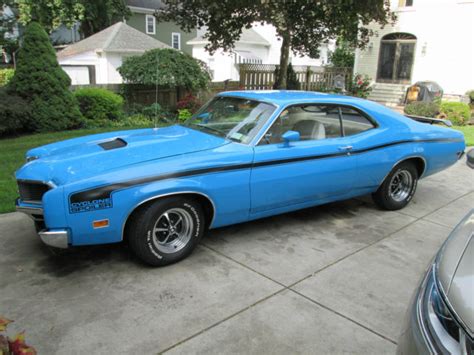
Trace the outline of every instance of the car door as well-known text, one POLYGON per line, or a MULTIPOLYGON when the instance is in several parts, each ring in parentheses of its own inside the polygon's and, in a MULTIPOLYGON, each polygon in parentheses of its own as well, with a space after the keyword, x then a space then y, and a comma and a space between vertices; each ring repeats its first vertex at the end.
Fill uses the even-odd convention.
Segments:
POLYGON ((254 161, 251 173, 251 214, 257 214, 265 211, 294 209, 323 200, 327 200, 350 193, 356 168, 356 160, 350 153, 351 148, 350 139, 343 136, 341 114, 338 106, 325 104, 305 104, 286 107, 254 148, 254 161), (281 137, 286 131, 297 131, 300 135, 300 140, 286 144, 281 137))

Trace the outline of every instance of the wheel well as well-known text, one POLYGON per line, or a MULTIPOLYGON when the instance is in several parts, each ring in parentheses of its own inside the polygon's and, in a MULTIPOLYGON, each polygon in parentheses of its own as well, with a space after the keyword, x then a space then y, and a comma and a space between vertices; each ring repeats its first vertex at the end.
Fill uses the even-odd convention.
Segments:
POLYGON ((124 225, 122 239, 126 239, 126 234, 127 228, 129 223, 138 212, 143 208, 153 203, 159 199, 175 196, 187 197, 194 200, 200 204, 203 210, 205 217, 206 224, 206 228, 208 228, 213 220, 215 212, 214 204, 212 202, 207 196, 198 193, 194 193, 179 193, 168 195, 158 196, 140 204, 136 206, 133 210, 127 217, 127 219, 124 225))
POLYGON ((418 177, 421 177, 423 174, 425 170, 426 166, 425 160, 419 157, 414 157, 405 160, 401 162, 412 162, 415 166, 417 170, 418 174, 418 177))

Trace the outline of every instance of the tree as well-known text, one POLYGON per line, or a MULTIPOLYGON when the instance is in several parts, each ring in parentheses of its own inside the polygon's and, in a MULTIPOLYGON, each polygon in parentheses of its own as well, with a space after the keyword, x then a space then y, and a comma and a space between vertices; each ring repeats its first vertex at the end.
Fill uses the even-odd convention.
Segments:
POLYGON ((308 1, 304 0, 282 1, 263 0, 259 1, 249 0, 164 0, 167 6, 163 9, 158 10, 155 14, 158 20, 174 21, 184 30, 189 31, 195 27, 207 29, 204 37, 208 39, 210 43, 205 47, 211 54, 217 49, 231 50, 241 35, 243 28, 250 28, 254 22, 267 23, 273 25, 282 41, 279 70, 279 78, 280 88, 286 88, 287 82, 286 76, 289 59, 290 49, 296 54, 307 55, 316 59, 319 55, 319 47, 324 43, 339 36, 343 37, 355 46, 364 46, 372 33, 366 26, 372 21, 376 21, 382 26, 388 23, 390 19, 394 20, 394 16, 390 11, 390 0, 372 0, 308 1))
POLYGON ((354 66, 355 54, 355 48, 351 46, 345 41, 340 40, 342 41, 338 41, 337 46, 335 50, 329 53, 328 57, 331 66, 338 67, 348 67, 352 68, 354 66))
MULTIPOLYGON (((300 90, 301 88, 301 84, 298 79, 297 75, 293 68, 291 63, 289 63, 287 69, 287 82, 286 89, 291 90, 300 90)), ((274 89, 277 89, 281 87, 278 76, 279 69, 278 66, 275 70, 275 76, 276 80, 273 86, 274 89)))
POLYGON ((70 78, 62 69, 57 62, 56 55, 48 36, 39 23, 31 22, 26 28, 23 38, 23 42, 19 52, 15 74, 7 86, 8 93, 20 96, 30 104, 31 114, 27 129, 37 131, 44 131, 61 130, 78 127, 82 124, 82 119, 77 102, 69 90, 70 78))
POLYGON ((126 4, 125 0, 108 0, 104 1, 90 0, 80 0, 84 7, 84 13, 81 21, 80 30, 81 33, 85 38, 108 27, 117 22, 127 19, 131 16, 131 12, 126 4))
POLYGON ((14 59, 15 53, 19 46, 19 42, 17 37, 13 35, 13 31, 17 21, 16 10, 14 3, 14 0, 0 0, 0 50, 2 50, 8 55, 9 59, 14 59))
POLYGON ((39 22, 49 33, 63 24, 69 28, 74 24, 79 21, 81 22, 80 30, 83 36, 87 37, 117 22, 130 17, 131 13, 127 5, 125 0, 103 0, 99 1, 95 0, 15 0, 18 6, 19 16, 19 21, 25 25, 33 21, 39 22))
POLYGON ((205 88, 210 80, 210 76, 203 63, 180 51, 173 49, 154 49, 146 52, 140 56, 133 56, 125 59, 121 67, 117 69, 127 83, 137 84, 158 85, 177 87, 182 87, 192 91, 205 88))

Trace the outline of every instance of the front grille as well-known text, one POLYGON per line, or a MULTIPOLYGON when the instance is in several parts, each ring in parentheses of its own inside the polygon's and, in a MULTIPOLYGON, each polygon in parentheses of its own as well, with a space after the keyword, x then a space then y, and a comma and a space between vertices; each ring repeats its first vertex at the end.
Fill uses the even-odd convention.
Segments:
POLYGON ((18 184, 20 199, 25 202, 41 203, 43 195, 51 188, 50 186, 41 182, 31 181, 18 180, 17 182, 18 184))

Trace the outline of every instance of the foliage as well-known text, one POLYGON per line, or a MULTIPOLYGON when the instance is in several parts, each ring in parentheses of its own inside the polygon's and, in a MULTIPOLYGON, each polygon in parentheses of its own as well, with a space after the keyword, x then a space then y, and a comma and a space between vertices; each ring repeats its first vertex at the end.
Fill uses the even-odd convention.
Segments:
POLYGON ((465 125, 469 121, 470 115, 470 109, 468 104, 460 102, 452 102, 442 101, 440 107, 440 117, 448 119, 455 125, 461 126, 465 125))
POLYGON ((98 32, 124 19, 128 19, 132 14, 127 5, 126 0, 103 0, 99 1, 95 0, 81 0, 81 2, 84 7, 84 12, 81 20, 80 29, 81 34, 86 38, 93 34, 98 32))
POLYGON ((178 119, 180 122, 184 122, 190 118, 191 118, 193 114, 191 112, 189 109, 184 108, 182 109, 178 109, 178 119))
POLYGON ((100 1, 94 0, 15 0, 18 5, 19 20, 22 24, 26 25, 33 21, 39 22, 49 33, 63 24, 69 28, 78 21, 81 23, 80 30, 83 35, 87 37, 117 22, 130 17, 131 13, 128 8, 125 0, 104 0, 100 1))
POLYGON ((28 104, 21 97, 14 95, 9 95, 3 87, 0 91, 0 135, 13 133, 28 128, 26 125, 28 121, 29 117, 31 113, 28 104))
POLYGON ((438 104, 434 102, 429 102, 415 101, 405 105, 404 112, 409 115, 421 116, 434 118, 439 114, 440 108, 438 104))
POLYGON ((89 87, 91 88, 85 88, 79 89, 74 92, 74 95, 79 105, 80 110, 85 119, 92 120, 118 120, 123 114, 123 107, 124 99, 119 95, 106 89, 89 87))
POLYGON ((474 104, 474 90, 469 90, 471 91, 466 92, 466 94, 469 98, 471 106, 472 105, 474 104))
POLYGON ((165 116, 169 116, 169 112, 167 110, 163 109, 161 105, 159 103, 156 103, 143 107, 140 113, 144 116, 150 118, 148 119, 153 119, 157 118, 159 120, 165 118, 167 117, 165 116))
POLYGON ((365 46, 368 42, 369 36, 374 32, 367 27, 373 20, 382 26, 395 19, 395 14, 390 12, 390 2, 385 0, 335 1, 330 2, 306 1, 251 1, 243 0, 227 1, 213 0, 207 1, 185 0, 178 1, 172 0, 163 0, 166 6, 155 13, 159 21, 175 21, 183 30, 188 31, 196 27, 205 29, 204 38, 210 42, 205 47, 211 54, 221 48, 227 51, 232 49, 240 37, 244 28, 251 28, 254 22, 267 23, 274 26, 279 37, 282 41, 280 60, 280 69, 278 81, 281 89, 287 87, 286 76, 290 49, 296 54, 309 56, 315 58, 319 57, 319 48, 330 39, 341 37, 353 46, 365 46))
POLYGON ((366 75, 359 74, 355 74, 350 86, 349 91, 349 93, 353 96, 363 98, 367 98, 372 90, 371 83, 371 78, 366 75))
POLYGON ((45 31, 38 23, 32 22, 27 27, 24 34, 22 47, 19 52, 17 66, 15 74, 7 86, 8 91, 21 97, 29 103, 31 112, 28 128, 37 131, 60 130, 78 127, 82 124, 82 117, 73 94, 69 91, 70 79, 58 64, 55 52, 45 31))
POLYGON ((85 127, 89 129, 106 128, 117 128, 144 127, 142 128, 148 127, 152 127, 154 124, 153 120, 146 116, 141 114, 135 114, 135 115, 123 117, 113 121, 107 119, 91 120, 86 120, 85 127))
POLYGON ((347 42, 341 41, 337 46, 334 51, 329 52, 328 57, 331 66, 336 67, 354 67, 355 54, 354 47, 350 46, 347 42))
POLYGON ((133 56, 125 59, 122 65, 118 70, 127 83, 137 84, 158 85, 176 87, 183 87, 191 91, 206 88, 210 80, 210 76, 201 63, 187 54, 173 49, 153 49, 140 56, 133 56))
MULTIPOLYGON (((293 68, 291 63, 289 63, 287 67, 287 82, 286 89, 291 90, 300 90, 301 86, 301 85, 297 77, 297 75, 293 68)), ((281 87, 281 83, 278 74, 279 70, 278 66, 275 70, 275 78, 276 78, 275 82, 273 86, 274 89, 277 89, 281 87)))
POLYGON ((182 99, 177 102, 177 106, 176 106, 178 110, 183 109, 187 109, 192 113, 194 113, 198 111, 201 107, 202 106, 202 102, 195 96, 191 94, 188 94, 182 99))
POLYGON ((35 355, 37 354, 36 350, 32 347, 26 344, 25 340, 25 336, 24 332, 19 333, 12 338, 9 337, 5 334, 1 334, 6 331, 8 324, 14 322, 1 316, 0 317, 0 354, 23 355, 35 355))
POLYGON ((14 27, 17 21, 17 17, 15 11, 7 13, 6 11, 2 11, 3 8, 7 6, 11 9, 14 10, 16 7, 14 0, 0 0, 0 47, 4 52, 7 56, 8 62, 11 62, 11 58, 13 57, 16 50, 18 49, 19 43, 18 37, 14 36, 13 33, 14 27))
POLYGON ((0 69, 0 87, 5 86, 10 81, 13 76, 16 70, 8 68, 6 69, 0 69))

